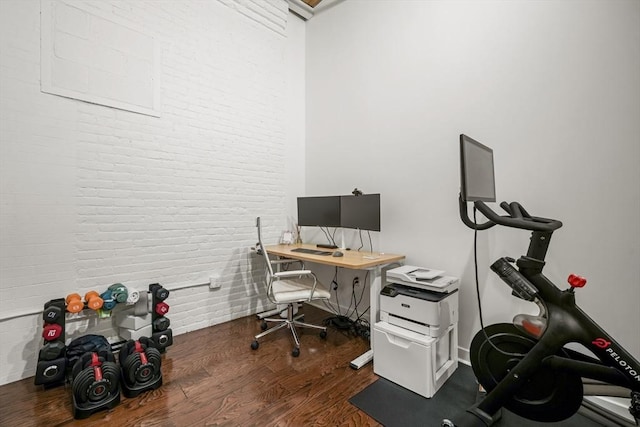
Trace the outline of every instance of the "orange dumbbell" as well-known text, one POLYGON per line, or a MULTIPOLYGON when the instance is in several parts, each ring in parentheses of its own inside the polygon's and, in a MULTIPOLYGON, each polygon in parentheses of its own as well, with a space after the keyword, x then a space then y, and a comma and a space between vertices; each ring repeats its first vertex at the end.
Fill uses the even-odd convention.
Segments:
POLYGON ((88 308, 95 310, 102 308, 104 302, 103 300, 96 291, 89 291, 85 296, 85 298, 84 298, 88 308))
POLYGON ((68 312, 73 313, 78 313, 84 309, 84 303, 83 303, 80 295, 76 293, 71 293, 66 298, 66 308, 68 312))

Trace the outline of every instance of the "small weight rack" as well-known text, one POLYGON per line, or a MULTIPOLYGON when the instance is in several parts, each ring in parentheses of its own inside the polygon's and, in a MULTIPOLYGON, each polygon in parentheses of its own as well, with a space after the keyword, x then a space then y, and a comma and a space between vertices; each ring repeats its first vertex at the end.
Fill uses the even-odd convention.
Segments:
POLYGON ((164 352, 168 346, 173 344, 172 330, 170 328, 170 320, 165 316, 169 311, 169 306, 165 301, 169 295, 169 291, 161 286, 159 283, 149 285, 149 291, 151 295, 152 305, 151 314, 152 312, 152 338, 155 343, 157 348, 162 352, 164 352))
POLYGON ((42 385, 47 388, 63 384, 65 380, 66 367, 67 361, 66 357, 65 334, 65 312, 66 310, 65 299, 61 298, 51 300, 44 305, 43 316, 44 325, 42 335, 45 343, 39 352, 35 380, 35 385, 42 385))
MULTIPOLYGON (((118 381, 116 388, 107 390, 103 397, 103 389, 94 375, 92 385, 97 385, 92 398, 95 402, 80 402, 74 392, 74 417, 80 419, 88 417, 96 411, 112 408, 120 402, 120 385, 126 390, 125 397, 133 397, 144 391, 160 387, 162 383, 159 354, 165 351, 167 347, 173 344, 172 330, 169 328, 170 322, 166 316, 170 307, 165 301, 169 295, 169 291, 156 282, 148 286, 151 297, 151 307, 147 307, 148 298, 140 298, 140 303, 144 303, 146 312, 152 312, 152 338, 148 341, 144 340, 146 351, 142 360, 152 359, 149 366, 155 369, 149 379, 144 375, 133 384, 118 381)), ((73 300, 62 298, 53 299, 44 304, 43 317, 43 346, 39 351, 34 385, 41 385, 46 389, 64 384, 67 379, 69 371, 65 342, 67 306, 71 300, 76 305, 79 300, 75 296, 73 300)), ((72 382, 77 378, 88 380, 90 376, 87 372, 106 368, 108 374, 112 374, 114 358, 100 354, 99 361, 86 359, 86 365, 70 377, 72 382), (87 378, 81 378, 84 374, 87 378)), ((103 307, 110 311, 115 305, 117 294, 123 287, 120 283, 112 286, 100 296, 108 304, 103 307), (112 300, 113 306, 108 305, 112 300)), ((82 307, 74 307, 74 314, 89 309, 97 309, 86 301, 82 307)), ((116 302, 125 302, 126 295, 116 302)), ((121 372, 120 365, 116 365, 119 373, 121 372)), ((134 347, 130 354, 136 351, 134 347)), ((97 315, 102 318, 101 312, 97 315)))

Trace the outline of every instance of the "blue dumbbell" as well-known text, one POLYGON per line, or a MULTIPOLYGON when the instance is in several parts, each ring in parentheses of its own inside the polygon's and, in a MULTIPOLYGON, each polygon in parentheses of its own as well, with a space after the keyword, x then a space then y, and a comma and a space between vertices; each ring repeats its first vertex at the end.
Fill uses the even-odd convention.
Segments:
POLYGON ((104 301, 102 309, 104 311, 109 311, 113 309, 116 305, 117 301, 114 297, 111 289, 107 289, 107 290, 103 292, 100 296, 103 300, 104 301))

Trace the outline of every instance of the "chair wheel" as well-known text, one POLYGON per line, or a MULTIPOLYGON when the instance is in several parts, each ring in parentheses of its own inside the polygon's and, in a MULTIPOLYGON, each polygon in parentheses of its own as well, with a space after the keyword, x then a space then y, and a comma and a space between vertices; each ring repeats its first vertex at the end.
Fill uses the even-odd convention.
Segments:
POLYGON ((259 342, 256 340, 254 340, 251 344, 251 348, 254 350, 258 349, 259 345, 259 342))
POLYGON ((261 330, 264 331, 267 329, 268 325, 266 321, 263 321, 261 324, 261 330))
POLYGON ((300 353, 300 349, 297 347, 293 349, 291 354, 292 354, 293 357, 298 357, 300 353))
POLYGON ((321 338, 324 339, 327 337, 327 332, 326 330, 322 330, 319 335, 320 335, 321 338))

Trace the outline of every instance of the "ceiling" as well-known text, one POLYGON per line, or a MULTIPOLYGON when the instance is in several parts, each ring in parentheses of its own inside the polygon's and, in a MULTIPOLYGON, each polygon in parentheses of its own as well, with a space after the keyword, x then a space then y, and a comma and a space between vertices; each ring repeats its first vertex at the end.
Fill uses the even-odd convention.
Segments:
POLYGON ((302 18, 306 20, 311 19, 315 15, 334 6, 344 0, 287 0, 290 10, 302 18), (321 1, 323 3, 320 5, 321 1))
POLYGON ((306 4, 312 8, 314 8, 323 0, 302 0, 302 2, 306 4))

